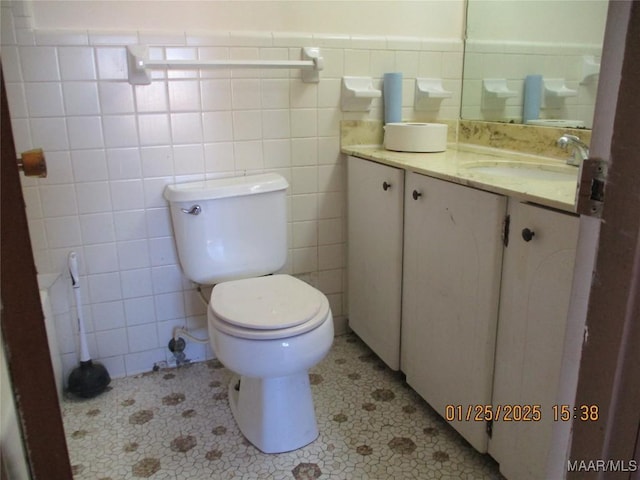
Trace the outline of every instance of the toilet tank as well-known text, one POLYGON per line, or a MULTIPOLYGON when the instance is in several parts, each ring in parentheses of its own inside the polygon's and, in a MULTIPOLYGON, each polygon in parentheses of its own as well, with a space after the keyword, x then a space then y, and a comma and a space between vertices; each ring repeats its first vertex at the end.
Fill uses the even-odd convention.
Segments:
POLYGON ((165 188, 164 195, 169 202, 174 233, 179 260, 185 275, 193 281, 202 284, 213 284, 228 280, 258 276, 276 272, 285 265, 287 254, 287 223, 286 190, 289 183, 281 176, 274 173, 260 174, 170 185, 165 188))

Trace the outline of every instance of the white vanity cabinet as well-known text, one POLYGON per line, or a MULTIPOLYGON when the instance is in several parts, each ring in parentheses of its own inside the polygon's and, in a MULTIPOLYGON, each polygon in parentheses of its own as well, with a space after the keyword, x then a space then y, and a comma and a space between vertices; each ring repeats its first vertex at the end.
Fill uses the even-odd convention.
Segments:
POLYGON ((405 221, 401 351, 401 367, 408 383, 443 417, 453 412, 458 419, 449 423, 480 452, 486 452, 488 439, 485 422, 466 419, 467 405, 491 404, 502 251, 501 233, 506 211, 506 197, 413 173, 407 173, 405 187, 405 221))
POLYGON ((404 170, 353 157, 348 157, 348 265, 349 325, 368 346, 393 370, 398 370, 400 365, 400 346, 402 267, 404 170))
POLYGON ((508 244, 504 250, 494 381, 493 406, 513 406, 513 416, 526 413, 528 406, 540 406, 540 421, 501 421, 493 421, 489 452, 498 462, 503 475, 510 480, 544 479, 553 426, 553 406, 556 400, 577 244, 579 217, 572 215, 510 200, 509 205, 510 232, 508 244))

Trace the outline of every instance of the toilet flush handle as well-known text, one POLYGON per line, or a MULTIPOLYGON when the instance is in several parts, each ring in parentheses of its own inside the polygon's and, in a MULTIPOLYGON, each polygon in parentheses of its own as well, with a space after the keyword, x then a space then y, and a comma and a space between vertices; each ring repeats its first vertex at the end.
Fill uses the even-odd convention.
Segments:
POLYGON ((201 205, 194 205, 189 209, 181 208, 181 211, 184 213, 192 215, 198 215, 201 213, 202 209, 200 206, 201 205))

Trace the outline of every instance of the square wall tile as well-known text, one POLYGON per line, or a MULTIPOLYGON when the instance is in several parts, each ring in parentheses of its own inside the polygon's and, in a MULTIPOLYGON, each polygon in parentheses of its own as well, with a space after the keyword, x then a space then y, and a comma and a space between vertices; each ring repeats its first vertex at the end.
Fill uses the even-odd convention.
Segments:
POLYGON ((119 263, 120 270, 138 269, 150 266, 149 248, 146 238, 137 240, 118 242, 117 247, 119 263))
POLYGON ((292 242, 293 248, 313 247, 318 245, 318 223, 315 221, 307 221, 303 222, 293 222, 292 229, 293 229, 292 242))
POLYGON ((58 185, 44 186, 40 188, 40 196, 42 204, 43 217, 53 217, 69 215, 73 215, 78 213, 78 208, 75 197, 75 193, 72 183, 65 185, 58 185))
POLYGON ((318 189, 318 168, 314 166, 307 166, 303 167, 296 167, 292 168, 292 180, 291 193, 294 194, 317 193, 318 189))
POLYGON ((151 270, 148 268, 144 268, 140 269, 121 271, 122 291, 123 298, 127 299, 141 297, 146 297, 152 295, 152 287, 151 270))
POLYGON ((343 279, 344 273, 343 269, 336 269, 332 270, 323 270, 318 273, 318 287, 324 294, 341 293, 343 290, 343 279))
POLYGON ((184 317, 185 312, 183 296, 181 292, 170 293, 155 295, 155 300, 157 316, 157 321, 169 320, 184 317))
POLYGON ((254 140, 262 138, 262 124, 260 111, 250 110, 245 111, 233 111, 233 132, 234 140, 254 140))
POLYGON ((137 180, 115 180, 110 183, 111 195, 113 207, 114 210, 136 210, 144 207, 144 193, 142 180, 135 179, 137 180))
POLYGON ((291 109, 291 133, 292 137, 313 137, 317 136, 317 113, 316 109, 291 109))
POLYGON ((103 119, 105 141, 106 148, 131 147, 139 145, 135 115, 114 115, 112 116, 104 116, 103 119))
POLYGON ((145 218, 147 226, 148 238, 163 237, 171 236, 173 234, 170 213, 168 208, 152 208, 146 210, 145 218))
POLYGON ((318 138, 318 160, 319 164, 330 165, 334 165, 342 162, 343 157, 340 151, 340 136, 334 136, 330 137, 318 138))
POLYGON ((141 166, 140 153, 138 148, 116 148, 107 150, 107 162, 109 178, 113 180, 136 179, 141 177, 142 173, 141 166))
POLYGON ((364 50, 344 49, 344 71, 343 75, 363 76, 367 76, 371 74, 370 67, 370 54, 369 50, 364 50))
POLYGON ((129 348, 126 331, 123 327, 116 329, 98 332, 95 335, 100 357, 109 357, 128 353, 129 348))
POLYGON ((292 221, 316 220, 318 217, 318 195, 314 194, 309 194, 305 195, 292 195, 291 199, 292 201, 292 221))
POLYGON ((295 138, 291 140, 292 154, 292 166, 312 166, 318 164, 318 140, 314 137, 309 138, 295 138))
POLYGON ((290 105, 290 84, 288 79, 263 79, 261 85, 261 101, 263 109, 289 109, 290 105))
POLYGON ((320 270, 328 270, 342 268, 345 266, 344 244, 340 244, 320 246, 318 248, 318 266, 320 270))
POLYGON ((80 215, 80 225, 82 236, 82 244, 86 246, 87 245, 111 242, 115 241, 115 231, 112 212, 103 213, 80 215))
POLYGON ((110 212, 112 209, 112 205, 108 182, 104 181, 102 182, 91 182, 77 183, 75 186, 79 213, 83 214, 105 212, 110 212))
POLYGON ((158 238, 153 238, 149 239, 149 243, 151 258, 151 262, 152 266, 169 265, 178 264, 178 258, 173 237, 160 237, 158 238))
POLYGON ((117 241, 137 240, 147 238, 146 221, 145 210, 128 210, 126 211, 118 211, 113 213, 116 236, 117 241))
POLYGON ((102 125, 100 117, 94 116, 90 117, 85 116, 81 117, 67 117, 67 126, 69 134, 70 145, 72 149, 99 148, 104 147, 104 143, 102 129, 102 125))
POLYGON ((128 326, 137 325, 155 322, 156 318, 155 313, 155 305, 153 296, 147 296, 145 297, 133 298, 125 300, 124 305, 126 322, 128 326))
POLYGON ((59 47, 58 54, 60 66, 61 77, 63 81, 72 80, 95 80, 97 77, 95 66, 94 51, 93 47, 59 47))
POLYGON ((182 291, 183 277, 181 269, 178 265, 165 265, 167 266, 152 267, 152 277, 154 294, 168 293, 173 292, 182 291))
POLYGON ((55 118, 33 118, 29 120, 33 144, 46 151, 67 150, 69 146, 67 139, 67 127, 64 117, 57 117, 55 118))
POLYGON ((235 142, 234 146, 235 166, 236 170, 255 171, 261 171, 264 167, 262 152, 262 143, 259 141, 245 141, 243 142, 235 142))
POLYGON ((125 325, 124 309, 122 301, 117 301, 113 302, 108 302, 93 304, 91 307, 92 316, 94 327, 94 331, 97 332, 124 327, 125 325))
POLYGON ((40 197, 39 188, 35 186, 22 186, 23 197, 25 202, 27 217, 29 220, 40 219, 43 217, 43 212, 40 197))
POLYGON ((108 179, 106 156, 104 150, 76 150, 71 152, 71 159, 73 170, 73 177, 76 182, 88 182, 108 179))
POLYGON ((164 198, 163 193, 166 186, 167 185, 175 182, 172 177, 160 177, 158 178, 145 178, 143 182, 144 184, 144 205, 146 208, 159 207, 167 207, 168 203, 164 198))
POLYGON ((283 139, 279 140, 264 140, 263 143, 264 167, 269 169, 274 168, 285 168, 291 166, 291 141, 288 139, 283 139))
POLYGON ((219 142, 217 143, 213 143, 205 144, 204 148, 205 164, 205 170, 207 173, 216 172, 228 172, 234 170, 234 158, 233 143, 229 142, 219 142))
POLYGON ((202 99, 202 111, 210 111, 231 110, 232 101, 231 98, 231 81, 228 79, 213 79, 209 80, 202 80, 200 84, 202 99))
POLYGON ((261 85, 259 79, 234 79, 231 81, 232 97, 232 106, 234 110, 255 110, 261 108, 261 85))
POLYGON ((47 248, 46 233, 43 220, 41 219, 34 219, 32 220, 28 220, 28 231, 31 242, 32 250, 43 250, 47 248))
POLYGON ((150 323, 148 324, 136 325, 127 327, 127 331, 129 342, 129 352, 137 352, 149 350, 158 347, 157 329, 155 323, 150 323))
POLYGON ((103 244, 87 245, 84 246, 84 257, 85 269, 87 274, 95 274, 112 272, 117 271, 118 258, 116 252, 115 243, 101 243, 103 244))
POLYGON ((91 275, 87 275, 89 295, 89 301, 92 303, 97 303, 121 300, 122 296, 120 275, 117 271, 112 273, 108 273, 91 275))
POLYGON ((6 85, 7 99, 10 112, 12 118, 23 118, 28 116, 27 104, 24 84, 20 83, 7 83, 6 85))
POLYGON ((94 115, 100 113, 100 108, 97 85, 95 82, 73 82, 73 83, 63 83, 64 102, 67 115, 94 115))
POLYGON ((318 107, 318 84, 314 83, 305 83, 298 80, 293 80, 289 83, 290 93, 291 108, 297 109, 306 108, 314 109, 318 107))
POLYGON ((202 145, 198 144, 199 145, 178 145, 173 148, 174 166, 175 175, 185 175, 203 173, 204 171, 204 151, 202 145))
POLYGON ((210 142, 233 141, 233 122, 231 112, 225 111, 221 111, 219 112, 207 112, 202 115, 203 121, 203 137, 205 142, 210 142))
POLYGON ((344 210, 346 205, 346 200, 344 192, 323 192, 318 195, 318 218, 333 218, 340 217, 344 214, 344 210))
POLYGON ((171 130, 173 143, 181 144, 200 143, 203 141, 202 126, 202 118, 200 113, 176 113, 171 115, 171 130))
POLYGON ((146 114, 137 116, 140 140, 141 146, 162 145, 170 144, 171 142, 169 119, 168 115, 164 114, 146 114))
POLYGON ((43 82, 37 83, 26 83, 25 86, 27 105, 30 117, 48 117, 63 116, 65 111, 64 109, 62 91, 60 83, 43 82))
POLYGON ((327 245, 341 243, 345 241, 344 237, 343 218, 334 218, 332 219, 323 219, 319 221, 319 235, 318 240, 320 245, 327 245))
POLYGON ((65 151, 47 151, 44 148, 47 161, 47 176, 48 177, 36 180, 38 185, 68 184, 73 182, 73 174, 71 158, 69 152, 65 151))
POLYGON ((123 47, 98 47, 96 50, 96 54, 98 70, 98 78, 101 80, 126 80, 128 77, 128 70, 126 53, 126 49, 123 47))
POLYGON ((306 248, 296 248, 292 250, 293 258, 293 274, 298 274, 316 271, 318 267, 318 247, 308 247, 306 248))
POLYGON ((56 81, 60 81, 60 74, 58 64, 57 52, 55 47, 48 47, 24 46, 19 48, 20 62, 22 66, 22 71, 23 77, 26 82, 56 81))
POLYGON ((173 151, 171 147, 167 146, 160 146, 158 147, 145 147, 141 149, 141 154, 142 170, 144 177, 157 177, 173 175, 173 151))
POLYGON ((111 114, 132 113, 135 111, 134 104, 133 86, 126 82, 99 82, 99 96, 102 112, 105 114, 111 114))
POLYGON ((171 111, 199 111, 201 106, 199 82, 192 80, 174 80, 168 82, 169 104, 171 111))
POLYGON ((318 188, 320 192, 340 191, 344 191, 345 178, 346 174, 346 170, 343 165, 320 165, 318 168, 318 188))
POLYGON ((142 113, 163 112, 167 111, 169 106, 168 99, 167 84, 162 81, 154 81, 148 85, 136 85, 134 88, 137 112, 142 113))
POLYGON ((277 110, 262 110, 262 134, 265 139, 289 138, 291 135, 290 119, 289 110, 281 109, 277 110))

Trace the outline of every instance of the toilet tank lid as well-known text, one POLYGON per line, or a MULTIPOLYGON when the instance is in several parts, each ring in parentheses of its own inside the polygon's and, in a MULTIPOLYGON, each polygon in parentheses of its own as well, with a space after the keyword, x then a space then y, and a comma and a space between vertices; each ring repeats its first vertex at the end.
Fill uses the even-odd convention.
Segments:
POLYGON ((164 197, 170 202, 188 202, 202 200, 206 200, 255 194, 284 190, 289 186, 286 179, 280 175, 275 173, 266 173, 264 174, 251 175, 236 177, 226 177, 202 181, 184 183, 167 185, 164 191, 164 197))

